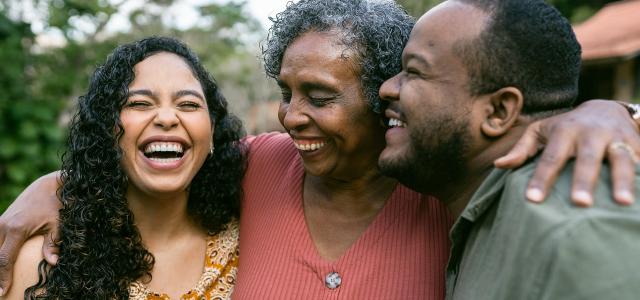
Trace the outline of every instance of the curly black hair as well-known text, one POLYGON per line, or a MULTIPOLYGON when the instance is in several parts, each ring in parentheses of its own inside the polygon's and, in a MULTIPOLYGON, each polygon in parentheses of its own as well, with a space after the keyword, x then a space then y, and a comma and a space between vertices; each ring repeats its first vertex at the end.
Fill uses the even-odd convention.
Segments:
POLYGON ((68 141, 68 150, 64 153, 61 174, 62 185, 59 191, 62 204, 60 212, 60 226, 61 238, 58 264, 51 268, 44 261, 39 264, 39 282, 25 292, 25 299, 127 299, 129 284, 145 275, 149 276, 154 263, 153 255, 145 249, 125 197, 128 184, 128 179, 120 163, 123 153, 117 143, 124 131, 119 119, 120 112, 127 99, 128 87, 134 79, 134 66, 148 57, 159 52, 168 52, 180 56, 190 67, 203 88, 214 130, 214 155, 206 160, 190 185, 188 204, 188 212, 206 230, 212 233, 220 231, 226 223, 239 216, 239 199, 241 195, 241 180, 244 172, 245 150, 240 142, 244 132, 240 121, 227 112, 227 102, 220 92, 214 79, 205 69, 195 54, 184 44, 176 39, 164 37, 151 37, 116 48, 103 65, 97 68, 91 79, 88 92, 79 99, 79 108, 71 123, 68 141))
POLYGON ((469 69, 470 91, 474 96, 493 92, 507 86, 515 86, 523 92, 524 100, 523 113, 535 117, 543 117, 572 107, 578 94, 578 81, 581 63, 581 48, 572 29, 570 22, 556 9, 542 0, 455 0, 480 9, 488 15, 488 21, 482 33, 475 39, 460 42, 454 49, 469 69))
POLYGON ((393 1, 375 0, 302 0, 295 3, 289 2, 285 10, 270 19, 273 23, 269 31, 267 39, 262 45, 262 53, 264 61, 266 74, 274 79, 278 78, 284 53, 289 45, 298 37, 309 31, 322 32, 336 31, 340 34, 341 41, 347 49, 353 51, 357 56, 354 61, 359 68, 364 94, 371 109, 377 113, 382 113, 382 104, 379 97, 379 89, 383 82, 401 71, 401 55, 415 21, 405 10, 393 1))

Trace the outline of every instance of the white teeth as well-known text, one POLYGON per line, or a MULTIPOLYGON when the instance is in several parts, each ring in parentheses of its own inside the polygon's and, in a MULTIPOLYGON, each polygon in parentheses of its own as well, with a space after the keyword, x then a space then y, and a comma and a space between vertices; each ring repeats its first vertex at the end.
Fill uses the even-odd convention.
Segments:
POLYGON ((159 158, 151 157, 150 160, 161 163, 170 163, 175 162, 180 160, 182 158, 159 158))
POLYGON ((404 127, 407 125, 404 122, 394 118, 390 118, 388 124, 389 127, 404 127))
POLYGON ((154 142, 149 144, 145 147, 144 151, 146 154, 156 152, 172 152, 181 153, 183 152, 183 148, 181 144, 180 143, 168 142, 154 142))
POLYGON ((302 144, 295 141, 294 142, 295 147, 299 150, 306 151, 314 151, 319 149, 326 145, 324 144, 326 143, 322 142, 307 144, 302 144))

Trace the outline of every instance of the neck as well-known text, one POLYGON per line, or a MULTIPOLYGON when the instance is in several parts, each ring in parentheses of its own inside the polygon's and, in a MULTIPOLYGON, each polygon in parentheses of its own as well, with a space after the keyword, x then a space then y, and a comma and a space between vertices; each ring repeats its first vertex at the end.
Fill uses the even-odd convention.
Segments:
POLYGON ((397 184, 397 180, 382 175, 376 167, 362 173, 358 176, 348 180, 330 178, 315 176, 307 174, 305 178, 305 191, 309 193, 305 199, 309 199, 320 205, 333 207, 346 212, 351 211, 355 213, 372 209, 377 210, 381 208, 384 204, 397 184))
POLYGON ((135 217, 135 223, 141 235, 143 242, 148 249, 152 251, 156 245, 165 245, 185 236, 187 232, 194 232, 198 227, 188 215, 187 208, 188 193, 186 191, 159 196, 147 194, 139 190, 130 187, 127 192, 127 199, 129 206, 135 217))
POLYGON ((452 183, 448 184, 438 191, 432 194, 445 203, 456 219, 461 215, 476 191, 494 168, 493 162, 510 151, 521 136, 526 128, 525 124, 519 123, 513 126, 504 136, 497 139, 483 141, 478 151, 472 151, 469 155, 466 170, 459 179, 452 183))

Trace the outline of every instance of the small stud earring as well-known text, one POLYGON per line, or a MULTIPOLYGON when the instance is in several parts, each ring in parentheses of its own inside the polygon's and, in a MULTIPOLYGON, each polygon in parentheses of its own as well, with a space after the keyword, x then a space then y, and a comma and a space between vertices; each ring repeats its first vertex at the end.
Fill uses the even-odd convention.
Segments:
POLYGON ((214 152, 214 148, 215 149, 213 145, 210 146, 209 156, 212 157, 213 157, 214 152))

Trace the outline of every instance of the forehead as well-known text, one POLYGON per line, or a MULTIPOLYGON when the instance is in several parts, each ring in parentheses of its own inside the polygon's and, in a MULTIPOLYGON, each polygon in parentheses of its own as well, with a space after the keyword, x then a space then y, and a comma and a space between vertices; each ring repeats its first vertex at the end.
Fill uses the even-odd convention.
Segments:
POLYGON ((341 34, 335 31, 321 32, 312 31, 303 34, 295 39, 287 48, 283 56, 280 78, 282 79, 294 73, 298 76, 304 76, 308 73, 312 73, 318 76, 335 76, 340 77, 357 75, 355 70, 353 61, 356 55, 340 42, 341 34))
POLYGON ((487 15, 481 10, 471 5, 450 0, 444 2, 425 13, 417 22, 412 31, 403 55, 407 55, 411 56, 416 55, 420 56, 424 55, 453 56, 453 49, 457 42, 469 41, 477 38, 484 29, 487 19, 487 15))
POLYGON ((136 64, 134 67, 135 78, 131 85, 132 86, 145 85, 182 86, 194 88, 199 88, 199 82, 195 76, 191 68, 183 58, 175 54, 167 52, 159 52, 148 57, 136 64))

